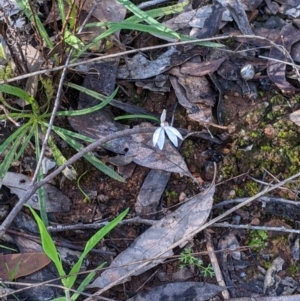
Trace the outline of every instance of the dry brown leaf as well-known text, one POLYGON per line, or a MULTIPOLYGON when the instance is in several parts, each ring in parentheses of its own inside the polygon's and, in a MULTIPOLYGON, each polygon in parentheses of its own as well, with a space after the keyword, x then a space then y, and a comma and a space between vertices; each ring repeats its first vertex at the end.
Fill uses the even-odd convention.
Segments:
MULTIPOLYGON (((116 0, 104 0, 100 1, 97 7, 93 13, 92 16, 102 22, 119 22, 123 20, 126 14, 126 8, 122 5, 116 0)), ((84 2, 83 9, 87 12, 89 12, 95 3, 95 0, 87 0, 85 1, 84 2)))
MULTIPOLYGON (((202 193, 198 194, 182 205, 176 210, 159 221, 147 230, 141 235, 124 251, 115 258, 108 269, 103 272, 89 287, 97 287, 102 288, 112 283, 119 283, 121 277, 128 277, 134 275, 139 275, 144 272, 162 262, 164 258, 173 255, 173 248, 180 246, 182 247, 199 231, 200 227, 204 224, 210 213, 213 201, 215 187, 212 183, 211 187, 202 193)), ((121 282, 127 281, 124 278, 121 282)))
POLYGON ((155 301, 174 300, 179 301, 190 300, 205 301, 212 298, 221 291, 225 289, 225 288, 213 284, 197 282, 178 282, 174 283, 170 283, 166 284, 156 287, 145 293, 136 295, 126 301, 145 301, 143 300, 151 301, 155 301))
POLYGON ((182 65, 180 69, 181 74, 186 74, 196 76, 202 76, 215 72, 220 66, 224 61, 227 57, 223 57, 218 59, 209 61, 197 62, 187 62, 182 65))
POLYGON ((15 279, 24 276, 29 275, 39 270, 48 265, 51 261, 46 254, 42 253, 25 253, 21 254, 5 254, 7 255, 0 254, 0 270, 1 280, 9 281, 12 276, 14 280, 15 279))
MULTIPOLYGON (((273 46, 270 51, 270 58, 273 58, 277 60, 283 61, 283 63, 269 60, 268 64, 267 71, 270 80, 274 82, 277 87, 283 91, 281 92, 290 93, 296 90, 286 79, 285 71, 286 67, 285 61, 289 61, 284 53, 278 49, 273 46)), ((300 31, 295 29, 292 24, 287 24, 289 25, 284 26, 281 31, 277 38, 275 40, 276 45, 282 45, 289 53, 292 45, 300 39, 300 31)))

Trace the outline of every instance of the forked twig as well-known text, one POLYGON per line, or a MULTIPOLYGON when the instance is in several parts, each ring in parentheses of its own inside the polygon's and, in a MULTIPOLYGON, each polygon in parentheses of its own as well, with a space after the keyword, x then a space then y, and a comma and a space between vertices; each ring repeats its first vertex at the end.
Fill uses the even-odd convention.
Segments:
POLYGON ((8 112, 6 108, 2 105, 0 105, 0 109, 3 110, 4 113, 7 119, 11 121, 16 127, 19 127, 20 125, 19 123, 14 120, 14 119, 10 117, 8 112))

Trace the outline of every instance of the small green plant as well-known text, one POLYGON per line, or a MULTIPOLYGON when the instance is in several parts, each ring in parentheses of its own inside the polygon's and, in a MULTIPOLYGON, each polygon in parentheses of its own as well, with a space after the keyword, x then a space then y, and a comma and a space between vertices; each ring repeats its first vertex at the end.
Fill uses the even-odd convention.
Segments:
POLYGON ((174 190, 167 190, 166 189, 165 194, 168 200, 171 200, 177 197, 178 195, 178 193, 174 190))
POLYGON ((204 277, 213 277, 215 274, 213 268, 211 264, 209 264, 206 266, 203 265, 203 263, 202 259, 198 258, 197 258, 192 254, 192 250, 189 248, 185 248, 181 254, 179 260, 181 264, 180 263, 180 268, 182 268, 188 266, 194 266, 198 267, 201 273, 204 277))
POLYGON ((247 241, 247 245, 254 250, 258 251, 264 248, 265 246, 266 240, 267 242, 268 236, 267 231, 263 230, 251 230, 249 234, 249 240, 247 241))
POLYGON ((89 194, 88 196, 81 187, 80 182, 82 178, 85 174, 87 174, 88 171, 85 171, 85 172, 81 174, 78 178, 76 182, 77 182, 77 186, 81 193, 83 194, 84 198, 83 202, 86 202, 90 200, 89 194))
POLYGON ((9 276, 9 280, 12 281, 15 279, 16 274, 18 271, 22 262, 22 260, 20 260, 12 270, 10 270, 7 264, 8 263, 5 263, 6 269, 9 276))
MULTIPOLYGON (((28 144, 34 139, 35 145, 36 160, 38 161, 40 156, 40 135, 44 133, 49 126, 48 120, 50 117, 51 113, 43 112, 36 99, 28 94, 25 90, 3 83, 0 87, 0 92, 16 96, 24 100, 31 105, 32 112, 27 113, 13 112, 8 114, 10 118, 22 118, 25 122, 14 131, 0 146, 0 154, 5 155, 5 160, 0 165, 0 186, 5 175, 12 163, 17 161, 24 152, 28 144)), ((78 152, 84 148, 84 144, 78 141, 94 142, 95 140, 83 135, 53 125, 51 130, 78 152)), ((106 98, 98 93, 90 91, 93 96, 101 101, 98 105, 87 109, 71 111, 65 111, 57 112, 55 116, 76 116, 89 113, 102 108, 111 101, 118 91, 116 89, 110 96, 106 98)), ((87 153, 84 157, 99 170, 108 175, 116 180, 123 182, 123 178, 112 169, 98 159, 91 153, 87 153)), ((52 151, 53 156, 58 166, 64 164, 66 160, 56 145, 53 136, 49 136, 48 144, 52 151)), ((44 187, 41 187, 38 191, 38 195, 42 219, 46 225, 47 221, 44 187)), ((76 179, 76 172, 71 166, 63 171, 64 175, 70 179, 76 179)), ((37 180, 41 182, 42 176, 42 171, 40 168, 37 180)), ((7 120, 7 114, 0 115, 0 120, 7 120)))
MULTIPOLYGON (((30 206, 26 205, 30 210, 34 217, 38 225, 41 237, 42 245, 44 251, 54 264, 60 277, 61 277, 61 281, 65 289, 65 296, 57 298, 51 301, 76 301, 80 294, 91 282, 96 273, 94 271, 88 274, 84 280, 81 283, 77 289, 77 292, 70 296, 70 290, 73 286, 77 278, 77 274, 80 270, 83 261, 90 251, 90 250, 114 228, 118 225, 121 220, 128 214, 128 208, 117 217, 93 235, 88 241, 85 246, 85 248, 79 259, 71 269, 68 275, 64 270, 63 265, 61 259, 54 243, 45 226, 43 222, 38 215, 30 206)), ((101 264, 97 269, 102 268, 104 264, 101 264)))
POLYGON ((295 264, 290 265, 288 269, 289 276, 294 277, 295 277, 299 274, 300 270, 300 265, 297 263, 293 263, 295 264))

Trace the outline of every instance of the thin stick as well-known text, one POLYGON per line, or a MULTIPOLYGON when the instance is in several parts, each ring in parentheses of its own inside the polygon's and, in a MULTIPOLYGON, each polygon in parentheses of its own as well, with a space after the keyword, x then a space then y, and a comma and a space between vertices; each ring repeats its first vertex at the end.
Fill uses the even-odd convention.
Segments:
POLYGON ((2 105, 0 105, 0 109, 2 109, 7 119, 11 121, 16 127, 19 127, 20 125, 19 123, 14 120, 14 119, 10 117, 8 112, 6 108, 2 105))
MULTIPOLYGON (((267 41, 273 46, 280 50, 283 54, 282 47, 281 47, 270 40, 266 38, 258 36, 252 35, 228 35, 224 36, 220 36, 212 38, 200 39, 196 39, 192 41, 188 41, 176 42, 159 45, 146 47, 130 50, 108 55, 104 55, 100 57, 74 63, 68 65, 69 68, 74 67, 85 64, 89 64, 93 63, 110 58, 112 58, 126 55, 140 52, 145 51, 149 51, 151 50, 164 48, 172 46, 182 45, 196 43, 206 42, 217 41, 235 38, 256 39, 267 41)), ((65 67, 63 66, 57 66, 57 67, 41 70, 27 74, 19 76, 9 79, 0 81, 0 84, 8 83, 34 76, 51 72, 61 70, 65 67)), ((280 61, 285 64, 290 65, 297 69, 300 69, 300 67, 293 63, 289 63, 284 61, 280 61)), ((233 51, 222 49, 222 51, 226 51, 232 53, 236 53, 233 51)), ((266 46, 265 48, 270 48, 270 46, 266 46)), ((272 60, 271 58, 267 58, 265 59, 272 60)))
POLYGON ((15 217, 22 208, 23 206, 30 198, 36 191, 38 189, 51 180, 56 176, 62 172, 66 167, 72 164, 82 157, 82 156, 100 146, 114 139, 120 138, 126 136, 142 133, 152 133, 158 128, 154 127, 147 128, 136 128, 122 131, 108 135, 107 136, 92 143, 83 149, 68 160, 62 165, 41 181, 37 183, 32 183, 24 195, 17 203, 9 214, 3 222, 0 227, 0 238, 3 235, 15 217))
MULTIPOLYGON (((226 286, 226 284, 223 278, 221 270, 217 259, 212 241, 211 235, 208 230, 204 230, 204 234, 207 241, 206 244, 206 246, 210 260, 214 270, 216 279, 219 286, 227 287, 226 286)), ((227 289, 226 289, 222 291, 222 295, 225 300, 229 299, 230 297, 229 293, 227 289)))
POLYGON ((211 226, 214 227, 228 228, 241 229, 254 230, 273 231, 280 232, 293 233, 300 234, 300 230, 293 229, 289 229, 284 227, 274 227, 258 226, 254 226, 249 224, 233 225, 226 222, 222 223, 216 223, 211 226))
MULTIPOLYGON (((243 202, 230 209, 224 213, 213 219, 208 222, 196 230, 189 235, 192 237, 201 231, 211 226, 215 223, 221 220, 238 209, 250 203, 254 200, 263 195, 271 191, 284 185, 294 179, 300 176, 300 172, 284 180, 277 184, 272 187, 269 187, 252 197, 249 198, 243 202)), ((146 262, 139 265, 135 268, 118 279, 118 280, 111 283, 105 287, 99 290, 94 294, 90 297, 83 301, 90 301, 94 300, 94 297, 100 295, 118 283, 122 283, 125 279, 136 273, 136 272, 144 267, 149 264, 149 261, 146 262)), ((153 260, 159 259, 162 255, 183 243, 189 238, 184 237, 172 245, 167 249, 157 255, 153 260)))

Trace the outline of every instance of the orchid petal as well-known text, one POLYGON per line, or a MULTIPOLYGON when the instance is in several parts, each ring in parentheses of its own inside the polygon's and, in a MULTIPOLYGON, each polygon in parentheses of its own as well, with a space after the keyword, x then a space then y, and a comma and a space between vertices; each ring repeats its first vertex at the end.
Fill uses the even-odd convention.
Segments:
POLYGON ((155 147, 156 143, 161 151, 162 150, 164 145, 165 137, 165 135, 164 128, 160 127, 157 129, 156 129, 153 135, 153 144, 155 147))
POLYGON ((183 138, 181 134, 176 128, 169 126, 166 128, 170 131, 180 139, 183 140, 183 138))
POLYGON ((161 115, 160 119, 161 123, 164 123, 166 118, 166 110, 164 109, 161 115))
POLYGON ((177 147, 178 145, 177 137, 172 131, 170 126, 166 127, 165 126, 165 131, 168 137, 173 144, 174 145, 177 147))
POLYGON ((169 126, 165 127, 165 130, 168 136, 171 141, 176 147, 178 146, 177 139, 177 138, 181 138, 179 139, 183 140, 183 138, 179 131, 173 127, 169 126))

